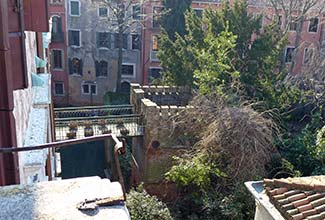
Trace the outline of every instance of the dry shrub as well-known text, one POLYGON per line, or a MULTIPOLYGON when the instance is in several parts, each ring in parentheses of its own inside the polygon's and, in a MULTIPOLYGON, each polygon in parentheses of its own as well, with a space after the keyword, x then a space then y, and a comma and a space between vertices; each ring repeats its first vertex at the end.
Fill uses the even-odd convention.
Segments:
POLYGON ((270 116, 270 112, 265 112, 261 113, 253 110, 252 105, 246 104, 239 107, 228 107, 222 100, 215 98, 208 98, 201 96, 194 98, 191 104, 194 108, 188 109, 174 119, 177 127, 184 131, 185 135, 192 135, 194 138, 191 143, 194 148, 194 153, 201 152, 208 156, 209 162, 215 162, 220 169, 227 174, 230 181, 236 178, 236 180, 243 180, 252 179, 257 176, 265 175, 265 165, 270 161, 272 153, 276 152, 273 142, 274 135, 277 133, 277 128, 270 116))

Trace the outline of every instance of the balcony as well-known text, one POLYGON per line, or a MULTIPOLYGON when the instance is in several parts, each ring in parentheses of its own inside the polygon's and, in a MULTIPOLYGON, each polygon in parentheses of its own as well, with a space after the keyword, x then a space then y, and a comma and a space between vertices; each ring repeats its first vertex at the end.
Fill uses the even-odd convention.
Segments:
POLYGON ((64 43, 64 33, 62 32, 52 32, 51 35, 51 42, 56 43, 64 43))

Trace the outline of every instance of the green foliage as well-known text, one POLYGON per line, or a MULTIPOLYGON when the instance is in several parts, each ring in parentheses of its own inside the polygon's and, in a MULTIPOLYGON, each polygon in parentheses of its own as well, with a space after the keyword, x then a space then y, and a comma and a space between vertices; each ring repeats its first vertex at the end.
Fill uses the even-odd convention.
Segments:
POLYGON ((184 36, 186 34, 184 13, 190 8, 192 1, 193 0, 163 0, 164 10, 164 16, 161 17, 160 21, 161 27, 165 30, 169 37, 171 39, 175 40, 176 36, 176 33, 180 35, 180 36, 184 36))
POLYGON ((172 218, 168 209, 166 205, 160 201, 155 196, 151 196, 144 190, 142 185, 141 185, 136 189, 132 189, 128 195, 127 196, 127 202, 126 204, 128 209, 130 213, 131 219, 140 220, 170 220, 174 219, 172 218))
POLYGON ((315 156, 321 160, 323 164, 324 166, 325 164, 325 126, 318 132, 317 137, 316 143, 315 156))
POLYGON ((105 105, 116 105, 129 104, 129 93, 123 93, 111 92, 107 92, 104 97, 104 101, 105 105))
POLYGON ((203 155, 200 155, 190 159, 186 159, 175 157, 174 158, 178 164, 171 168, 169 172, 166 173, 167 180, 172 181, 176 183, 180 186, 186 186, 188 187, 193 186, 202 191, 208 190, 211 185, 211 179, 214 179, 218 177, 225 176, 225 174, 218 169, 215 164, 207 162, 203 155))
MULTIPOLYGON (((300 171, 302 175, 306 176, 318 174, 325 174, 322 162, 322 154, 324 154, 324 150, 321 146, 316 144, 317 133, 324 124, 325 122, 321 114, 322 108, 311 114, 311 120, 303 128, 298 130, 296 133, 290 132, 291 128, 287 128, 288 130, 283 137, 283 142, 279 144, 279 149, 282 156, 292 163, 294 167, 300 171)), ((296 124, 296 130, 299 124, 296 124)), ((295 117, 293 120, 296 121, 295 117)))
POLYGON ((261 25, 261 17, 255 18, 249 15, 246 4, 238 0, 232 8, 229 3, 225 3, 220 10, 206 10, 202 17, 196 15, 192 12, 188 12, 185 16, 185 20, 187 33, 183 36, 177 34, 175 39, 170 38, 167 32, 163 32, 161 38, 161 50, 158 56, 164 69, 165 78, 168 84, 183 85, 188 85, 199 89, 203 94, 212 93, 241 96, 256 99, 270 103, 276 102, 278 96, 274 85, 277 79, 277 75, 273 74, 279 65, 279 57, 283 49, 286 40, 280 37, 277 27, 271 26, 266 27, 262 34, 260 31, 261 25), (252 42, 252 36, 256 39, 252 42))

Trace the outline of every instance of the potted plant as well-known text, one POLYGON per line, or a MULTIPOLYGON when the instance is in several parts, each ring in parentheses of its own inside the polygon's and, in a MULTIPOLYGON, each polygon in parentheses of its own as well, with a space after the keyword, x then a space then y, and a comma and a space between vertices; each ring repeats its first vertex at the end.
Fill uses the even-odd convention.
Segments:
POLYGON ((84 130, 84 136, 87 137, 92 136, 94 135, 93 126, 92 128, 92 123, 91 121, 87 121, 85 122, 84 123, 84 127, 85 125, 84 130))
POLYGON ((100 131, 101 129, 102 134, 109 134, 113 132, 109 129, 108 129, 106 125, 107 123, 105 120, 100 120, 98 123, 100 131))
POLYGON ((127 128, 124 128, 120 129, 120 131, 121 135, 125 136, 129 134, 129 130, 127 128))
POLYGON ((68 124, 69 130, 69 132, 67 134, 68 139, 72 139, 76 138, 77 133, 78 129, 78 123, 74 121, 73 121, 68 124))
POLYGON ((116 127, 119 129, 124 128, 124 123, 122 119, 117 119, 116 122, 116 127))

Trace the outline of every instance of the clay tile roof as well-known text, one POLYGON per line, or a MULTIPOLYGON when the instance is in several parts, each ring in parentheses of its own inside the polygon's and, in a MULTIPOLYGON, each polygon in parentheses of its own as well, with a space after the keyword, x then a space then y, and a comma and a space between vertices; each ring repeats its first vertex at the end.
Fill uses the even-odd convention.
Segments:
POLYGON ((290 220, 325 220, 325 175, 321 176, 317 176, 296 178, 278 179, 265 179, 264 184, 265 190, 270 199, 274 206, 278 209, 285 219, 290 220))

